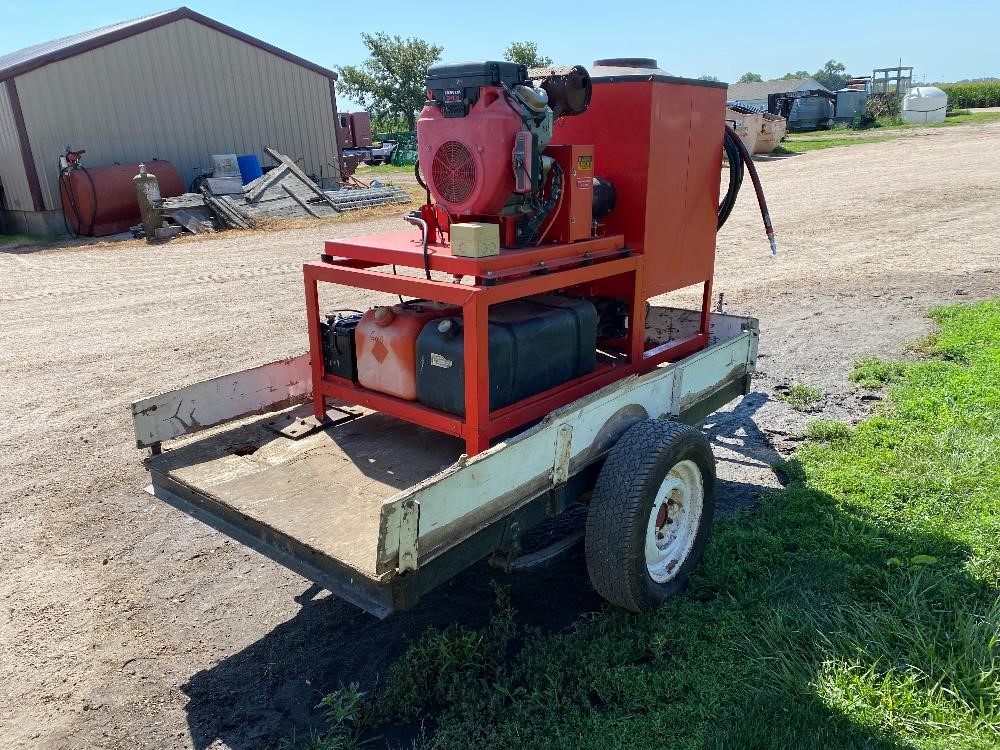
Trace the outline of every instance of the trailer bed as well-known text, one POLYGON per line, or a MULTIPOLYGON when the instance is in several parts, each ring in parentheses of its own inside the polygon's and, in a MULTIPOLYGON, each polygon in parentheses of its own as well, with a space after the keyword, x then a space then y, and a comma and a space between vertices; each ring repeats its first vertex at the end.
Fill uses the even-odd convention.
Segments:
MULTIPOLYGON (((156 483, 165 478, 205 496, 217 506, 225 506, 249 521, 273 529, 275 533, 304 542, 318 554, 331 557, 360 574, 380 581, 384 576, 375 571, 381 505, 388 499, 446 469, 458 459, 465 445, 462 440, 358 407, 344 407, 361 416, 338 426, 295 441, 279 436, 268 428, 269 416, 208 439, 198 440, 151 458, 147 463, 156 483)), ((293 411, 305 417, 312 411, 304 405, 293 411)))
MULTIPOLYGON (((146 460, 154 495, 380 617, 413 604, 420 595, 496 549, 511 533, 560 512, 573 478, 599 463, 626 427, 643 418, 663 416, 694 423, 747 390, 756 358, 757 324, 753 319, 713 314, 710 347, 641 376, 629 376, 556 411, 528 429, 468 460, 462 440, 356 406, 338 406, 349 415, 348 420, 296 440, 276 433, 273 424, 290 415, 306 417, 311 409, 293 403, 307 399, 308 367, 299 357, 136 402, 133 406, 138 444, 159 447, 159 441, 218 424, 210 432, 173 441, 167 450, 146 460)), ((698 324, 698 312, 654 307, 650 314, 650 335, 661 341, 682 337, 698 324)))

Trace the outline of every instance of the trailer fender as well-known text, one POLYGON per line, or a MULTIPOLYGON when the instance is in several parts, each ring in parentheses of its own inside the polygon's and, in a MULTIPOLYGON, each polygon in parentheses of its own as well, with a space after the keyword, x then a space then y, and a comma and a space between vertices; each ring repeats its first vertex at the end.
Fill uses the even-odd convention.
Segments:
POLYGON ((640 404, 636 403, 624 406, 609 418, 605 422, 589 446, 573 458, 570 467, 570 475, 574 473, 585 466, 604 457, 621 437, 632 425, 650 418, 649 412, 640 404))

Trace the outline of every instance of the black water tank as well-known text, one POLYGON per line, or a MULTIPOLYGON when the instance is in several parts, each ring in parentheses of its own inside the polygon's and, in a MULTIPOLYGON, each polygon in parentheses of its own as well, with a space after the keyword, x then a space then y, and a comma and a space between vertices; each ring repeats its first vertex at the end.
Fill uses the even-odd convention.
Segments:
MULTIPOLYGON (((551 295, 539 295, 490 307, 488 328, 490 384, 490 410, 496 410, 590 372, 596 364, 596 337, 597 315, 594 305, 585 300, 551 295)), ((464 343, 461 318, 454 317, 430 322, 422 330, 417 340, 417 384, 418 400, 427 406, 464 416, 464 343)))

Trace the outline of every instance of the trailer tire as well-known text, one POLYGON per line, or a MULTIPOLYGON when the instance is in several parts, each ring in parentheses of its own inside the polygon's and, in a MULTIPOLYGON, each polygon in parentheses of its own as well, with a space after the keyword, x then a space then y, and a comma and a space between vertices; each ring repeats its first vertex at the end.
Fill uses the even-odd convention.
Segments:
POLYGON ((609 602, 635 612, 653 609, 685 586, 689 574, 701 558, 710 533, 716 490, 715 461, 709 442, 701 431, 681 423, 646 419, 629 428, 611 450, 598 477, 588 513, 585 538, 585 557, 590 580, 596 591, 609 602))

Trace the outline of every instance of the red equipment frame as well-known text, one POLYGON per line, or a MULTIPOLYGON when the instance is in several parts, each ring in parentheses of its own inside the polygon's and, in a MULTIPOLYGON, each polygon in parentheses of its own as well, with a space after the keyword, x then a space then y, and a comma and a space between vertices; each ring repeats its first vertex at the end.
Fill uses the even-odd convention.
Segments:
POLYGON ((319 421, 325 419, 327 397, 346 403, 362 405, 423 426, 464 439, 469 457, 487 449, 491 441, 623 377, 651 369, 663 362, 679 359, 708 345, 711 279, 704 282, 700 331, 683 339, 660 344, 645 342, 645 287, 643 279, 643 257, 627 248, 622 234, 524 250, 502 250, 500 255, 479 259, 451 256, 448 242, 429 247, 429 269, 472 279, 472 285, 395 274, 375 267, 394 265, 420 269, 424 267, 422 247, 412 231, 327 242, 323 260, 304 264, 315 416, 319 421), (324 372, 318 291, 319 281, 403 295, 462 306, 463 317, 466 416, 462 417, 367 389, 350 380, 324 372), (492 305, 542 293, 575 288, 583 291, 596 282, 614 279, 631 289, 628 337, 622 342, 620 359, 599 363, 593 372, 503 408, 489 411, 488 309, 492 305))

